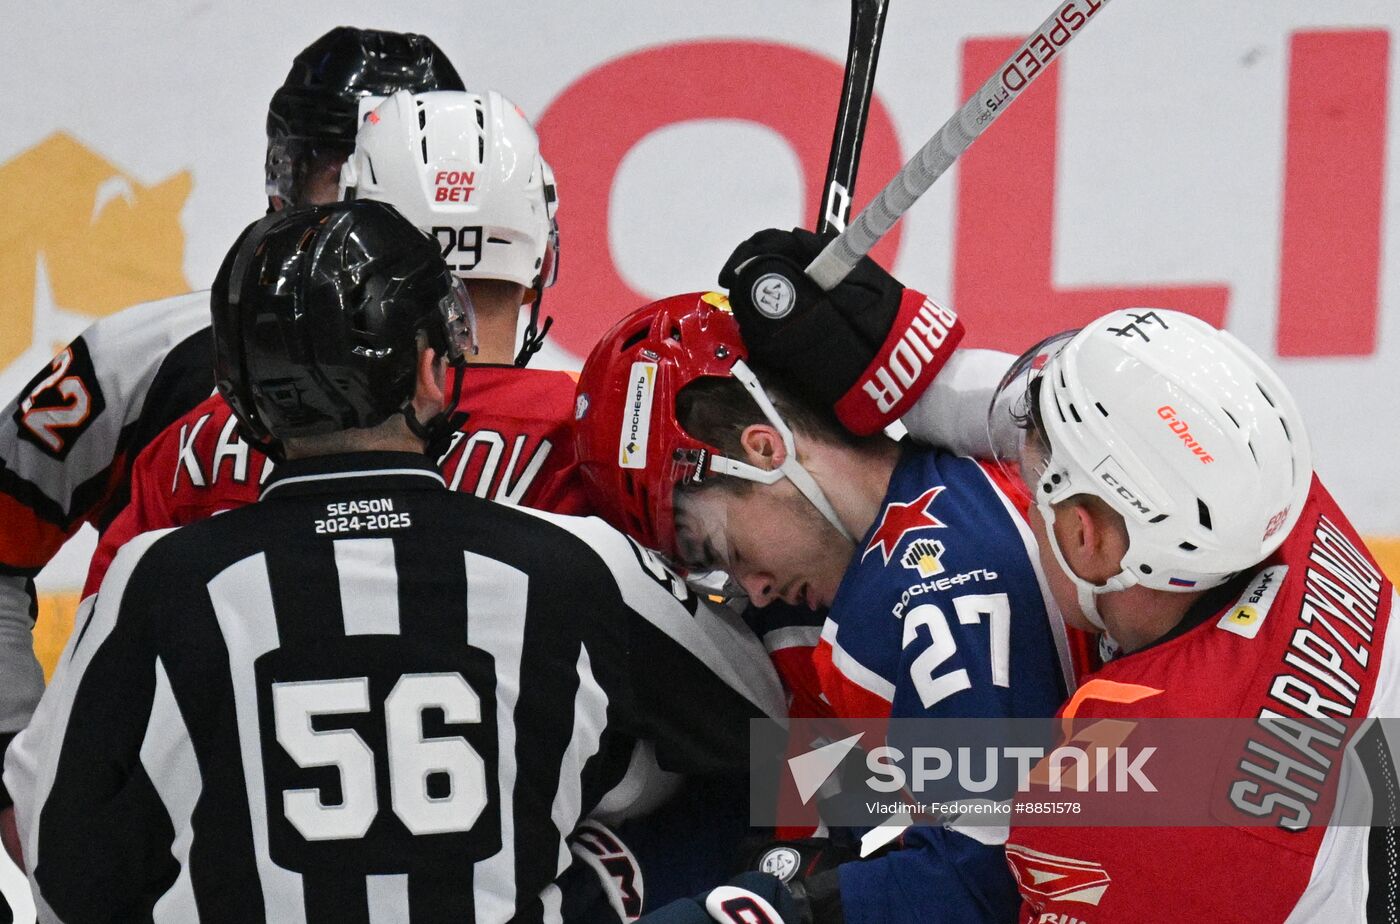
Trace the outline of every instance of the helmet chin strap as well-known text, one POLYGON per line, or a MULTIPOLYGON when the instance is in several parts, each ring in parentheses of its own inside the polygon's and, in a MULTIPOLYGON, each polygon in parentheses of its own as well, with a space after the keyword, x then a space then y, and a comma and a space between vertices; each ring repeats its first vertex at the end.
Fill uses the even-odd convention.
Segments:
POLYGON ((514 360, 515 367, 526 367, 533 356, 541 350, 553 322, 552 316, 545 317, 543 325, 539 325, 539 320, 542 309, 543 293, 544 286, 537 275, 534 288, 536 293, 531 305, 530 317, 523 335, 522 343, 514 360))
POLYGON ((1061 571, 1074 583, 1077 594, 1077 601, 1084 616, 1096 629, 1108 636, 1109 634, 1097 605, 1098 595, 1124 590, 1138 583, 1135 576, 1126 568, 1100 585, 1094 584, 1079 576, 1068 564, 1054 528, 1055 512, 1050 502, 1038 499, 1037 506, 1044 520, 1048 542, 1061 571))
POLYGON ((798 462, 793 434, 781 417, 752 371, 741 359, 733 364, 732 373, 754 399, 770 424, 780 433, 786 452, 784 460, 776 469, 768 470, 721 456, 712 456, 710 463, 711 471, 765 484, 772 484, 784 478, 789 480, 845 540, 854 544, 855 538, 841 521, 830 501, 811 474, 798 462))
POLYGON ((451 393, 441 411, 425 422, 418 419, 410 398, 400 410, 410 431, 424 442, 424 453, 437 464, 451 446, 451 438, 466 422, 469 416, 467 412, 458 409, 463 386, 462 380, 466 364, 450 366, 455 373, 451 393))

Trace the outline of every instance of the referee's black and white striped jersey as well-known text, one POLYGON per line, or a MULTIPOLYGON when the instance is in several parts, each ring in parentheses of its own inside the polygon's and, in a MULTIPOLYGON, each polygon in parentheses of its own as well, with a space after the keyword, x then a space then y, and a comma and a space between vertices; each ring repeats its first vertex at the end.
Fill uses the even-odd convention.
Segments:
POLYGON ((750 718, 781 714, 782 695, 760 644, 726 615, 712 611, 603 521, 530 512, 447 491, 425 457, 379 452, 286 463, 258 503, 175 531, 145 534, 122 550, 94 601, 86 603, 64 659, 31 724, 10 749, 6 770, 36 891, 55 921, 485 922, 559 920, 561 893, 552 882, 570 861, 564 838, 624 773, 637 740, 652 741, 660 766, 689 773, 745 768, 750 718))

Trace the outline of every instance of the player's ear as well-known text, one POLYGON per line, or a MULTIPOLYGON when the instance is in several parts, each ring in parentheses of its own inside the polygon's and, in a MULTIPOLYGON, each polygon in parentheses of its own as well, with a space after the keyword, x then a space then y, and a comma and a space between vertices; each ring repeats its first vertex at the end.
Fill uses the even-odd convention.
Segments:
POLYGON ((747 462, 763 470, 771 470, 781 466, 786 459, 786 448, 778 431, 768 423, 751 424, 742 431, 740 442, 744 449, 747 462))
POLYGON ((1127 550, 1127 537, 1126 530, 1117 514, 1091 497, 1071 500, 1056 507, 1056 535, 1067 562, 1079 576, 1092 583, 1101 584, 1120 572, 1122 560, 1127 550))
POLYGON ((414 399, 414 406, 420 420, 425 420, 439 413, 445 406, 446 362, 433 347, 424 345, 419 350, 415 376, 416 384, 414 399))

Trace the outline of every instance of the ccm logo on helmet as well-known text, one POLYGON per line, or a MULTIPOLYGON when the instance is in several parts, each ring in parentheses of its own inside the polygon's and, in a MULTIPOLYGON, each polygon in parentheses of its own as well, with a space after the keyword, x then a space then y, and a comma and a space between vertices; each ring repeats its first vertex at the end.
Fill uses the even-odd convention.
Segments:
POLYGON ((1192 435, 1188 424, 1177 416, 1177 412, 1169 405, 1164 405, 1157 409, 1158 416, 1168 422, 1169 429, 1179 437, 1187 448, 1204 464, 1209 464, 1215 460, 1192 435))
POLYGON ((435 202, 456 202, 467 203, 474 189, 475 171, 437 171, 434 181, 435 189, 435 202))
POLYGON ((1126 501, 1133 516, 1146 523, 1156 512, 1141 499, 1128 485, 1130 481, 1126 473, 1110 456, 1095 468, 1095 473, 1108 487, 1110 491, 1126 501))
POLYGON ((876 367, 862 383, 863 390, 874 401, 880 413, 888 413, 904 396, 905 390, 918 381, 926 363, 934 361, 937 351, 941 348, 957 320, 957 315, 953 310, 925 299, 885 361, 876 367))

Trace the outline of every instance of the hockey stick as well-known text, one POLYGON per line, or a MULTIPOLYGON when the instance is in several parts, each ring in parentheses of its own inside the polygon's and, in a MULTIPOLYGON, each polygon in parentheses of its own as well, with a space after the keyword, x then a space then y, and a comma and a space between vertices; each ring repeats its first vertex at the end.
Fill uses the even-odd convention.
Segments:
POLYGON ((849 217, 884 25, 889 0, 852 0, 849 40, 844 79, 827 168, 817 225, 818 233, 844 230, 849 217))
POLYGON ((997 118, 1109 0, 1061 0, 1055 12, 1019 47, 998 73, 991 77, 929 140, 840 235, 830 242, 806 269, 806 274, 825 290, 833 289, 992 122, 997 118))

